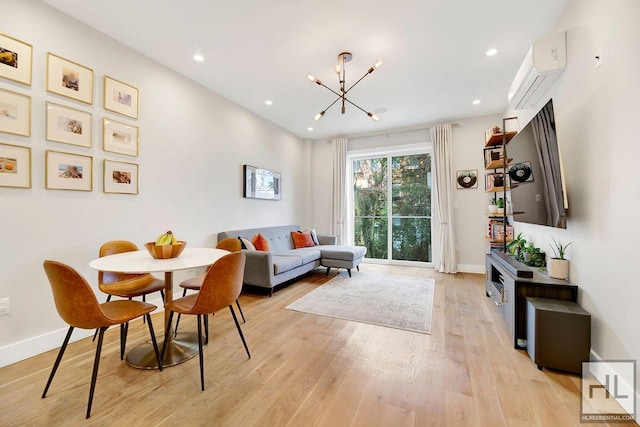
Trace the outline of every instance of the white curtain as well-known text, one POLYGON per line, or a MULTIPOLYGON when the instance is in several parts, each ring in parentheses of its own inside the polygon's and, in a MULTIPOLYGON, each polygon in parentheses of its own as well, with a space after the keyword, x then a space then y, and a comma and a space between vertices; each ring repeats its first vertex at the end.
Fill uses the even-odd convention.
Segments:
POLYGON ((346 211, 345 213, 346 201, 346 159, 348 140, 345 138, 334 138, 332 141, 333 167, 332 204, 332 214, 330 227, 330 233, 337 236, 338 244, 343 244, 346 240, 345 232, 346 211))
POLYGON ((439 230, 438 235, 439 260, 436 261, 435 269, 444 273, 457 273, 457 254, 455 248, 456 243, 453 207, 453 177, 451 163, 451 152, 452 148, 451 133, 451 124, 433 126, 430 131, 434 150, 434 193, 435 197, 439 230))

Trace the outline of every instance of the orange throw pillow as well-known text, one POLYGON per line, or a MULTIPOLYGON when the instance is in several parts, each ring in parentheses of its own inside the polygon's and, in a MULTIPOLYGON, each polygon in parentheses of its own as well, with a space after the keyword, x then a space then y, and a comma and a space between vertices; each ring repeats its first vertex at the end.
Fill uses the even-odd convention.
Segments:
POLYGON ((269 251, 269 243, 267 239, 260 233, 258 233, 258 234, 254 236, 251 242, 253 243, 256 249, 256 250, 265 251, 269 251))
POLYGON ((292 231, 291 234, 294 245, 294 248, 299 249, 297 248, 311 247, 315 246, 310 232, 296 232, 292 231))
POLYGON ((241 243, 239 239, 231 238, 227 238, 222 240, 217 244, 216 248, 221 249, 227 250, 231 252, 237 252, 241 250, 241 243))

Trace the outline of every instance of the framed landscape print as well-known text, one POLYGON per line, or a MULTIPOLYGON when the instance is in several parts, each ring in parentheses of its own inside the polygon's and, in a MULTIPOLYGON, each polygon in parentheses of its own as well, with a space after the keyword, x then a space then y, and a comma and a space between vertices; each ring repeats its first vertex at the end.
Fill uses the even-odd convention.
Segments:
POLYGON ((32 45, 7 35, 0 33, 0 77, 28 85, 31 85, 32 77, 32 45))
POLYGON ((31 130, 31 97, 18 93, 2 89, 0 89, 0 132, 3 132, 17 135, 30 136, 31 130))
POLYGON ((86 147, 92 147, 92 115, 90 113, 56 104, 47 101, 46 106, 46 139, 50 141, 65 143, 86 147))
POLYGON ((8 187, 31 188, 31 148, 1 143, 0 144, 0 186, 8 187))
POLYGON ((93 158, 88 156, 51 150, 46 150, 46 171, 45 176, 47 189, 55 189, 85 191, 92 191, 93 158))
POLYGON ((138 194, 138 173, 139 167, 137 164, 104 159, 104 192, 107 193, 132 194, 138 194))
POLYGON ((46 87, 47 91, 89 104, 93 104, 93 70, 89 68, 58 56, 49 52, 47 58, 47 83, 46 87))
POLYGON ((280 173, 248 165, 244 165, 243 169, 244 175, 244 192, 243 196, 246 198, 251 198, 271 200, 281 200, 281 175, 280 173))
POLYGON ((107 76, 104 76, 104 109, 118 113, 136 119, 138 118, 139 102, 139 90, 135 87, 107 76))
POLYGON ((128 155, 131 156, 138 156, 139 141, 138 138, 138 127, 128 124, 116 121, 105 117, 103 120, 103 150, 105 151, 128 155))

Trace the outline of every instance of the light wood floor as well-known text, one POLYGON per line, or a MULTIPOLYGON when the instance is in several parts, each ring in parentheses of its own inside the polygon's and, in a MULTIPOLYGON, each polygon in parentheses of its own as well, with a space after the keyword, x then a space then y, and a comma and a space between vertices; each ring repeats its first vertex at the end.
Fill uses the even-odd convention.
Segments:
MULTIPOLYGON (((436 282, 432 334, 427 335, 291 311, 284 307, 330 279, 320 270, 269 297, 255 294, 243 294, 240 299, 248 322, 242 326, 253 357, 248 360, 228 310, 210 319, 212 342, 204 349, 206 391, 200 392, 198 357, 160 372, 132 369, 119 359, 118 328, 107 330, 91 417, 84 420, 95 345, 88 339, 70 344, 46 399, 40 397, 58 350, 0 369, 0 426, 332 426, 568 426, 580 424, 580 378, 575 375, 537 369, 525 352, 512 349, 499 317, 484 294, 483 276, 470 274, 444 275, 430 269, 364 264, 361 271, 435 278, 436 282)), ((147 327, 138 321, 130 326, 128 349, 148 339, 147 327)), ((181 320, 181 329, 196 330, 192 315, 181 320)), ((162 314, 155 314, 153 323, 162 334, 162 314)))

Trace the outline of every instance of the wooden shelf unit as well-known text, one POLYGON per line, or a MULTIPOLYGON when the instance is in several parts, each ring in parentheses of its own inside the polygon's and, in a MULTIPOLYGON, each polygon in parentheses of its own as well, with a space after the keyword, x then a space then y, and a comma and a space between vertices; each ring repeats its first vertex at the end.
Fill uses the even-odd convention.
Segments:
MULTIPOLYGON (((485 148, 497 146, 501 146, 503 143, 503 139, 504 133, 500 132, 501 133, 493 133, 489 136, 490 135, 485 135, 485 148)), ((508 143, 517 133, 516 131, 506 131, 506 142, 508 143)))
MULTIPOLYGON (((502 158, 501 159, 493 160, 488 164, 485 166, 485 170, 490 170, 502 168, 504 167, 504 162, 502 158)), ((509 165, 513 160, 513 158, 508 158, 506 164, 509 165)))

